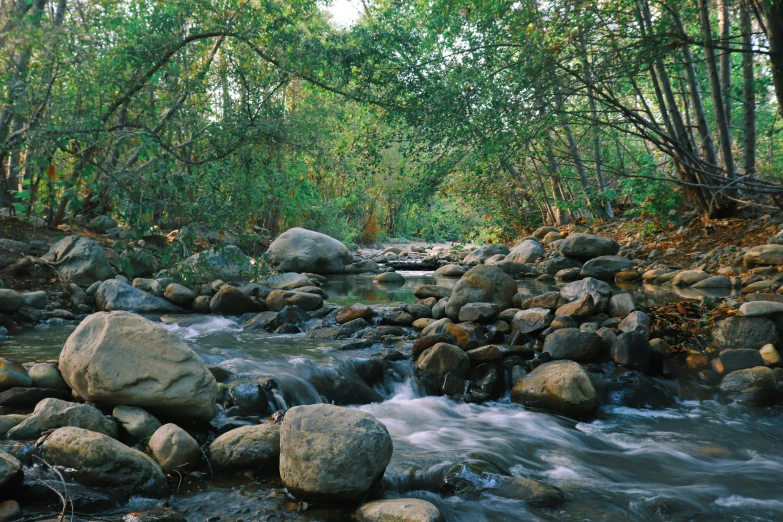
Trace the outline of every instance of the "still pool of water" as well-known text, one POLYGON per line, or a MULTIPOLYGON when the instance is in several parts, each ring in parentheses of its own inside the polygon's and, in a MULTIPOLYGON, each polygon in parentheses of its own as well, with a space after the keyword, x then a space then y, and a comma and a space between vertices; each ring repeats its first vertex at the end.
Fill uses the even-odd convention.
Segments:
MULTIPOLYGON (((679 403, 676 407, 653 411, 606 407, 593 422, 577 422, 522 408, 505 399, 480 405, 457 403, 446 398, 422 396, 411 381, 409 363, 402 361, 386 368, 386 373, 375 389, 380 401, 359 407, 385 423, 394 441, 394 455, 383 480, 387 496, 415 496, 435 503, 448 521, 495 521, 518 520, 543 521, 716 521, 783 520, 783 444, 783 408, 751 408, 712 401, 679 403), (524 503, 485 495, 476 498, 446 497, 431 492, 434 478, 445 463, 464 462, 467 458, 487 462, 508 474, 536 479, 561 488, 569 498, 565 505, 555 510, 529 508, 524 503)), ((288 405, 318 401, 312 379, 335 378, 350 383, 357 364, 385 350, 379 346, 358 350, 339 350, 344 342, 308 340, 304 335, 273 336, 264 332, 243 332, 239 320, 213 316, 189 316, 184 320, 165 318, 166 325, 210 363, 220 364, 234 371, 238 378, 274 377, 289 387, 288 405)), ((168 503, 191 520, 248 520, 353 520, 350 509, 312 508, 303 511, 279 492, 281 485, 274 476, 247 477, 225 476, 209 482, 184 482, 168 503)), ((455 281, 424 274, 410 274, 404 286, 392 289, 376 287, 371 277, 334 277, 326 288, 332 303, 393 303, 414 301, 412 290, 420 284, 454 285, 455 281)), ((33 328, 0 343, 0 354, 22 360, 55 359, 73 327, 52 326, 33 328)), ((674 290, 631 288, 638 302, 654 303, 684 298, 674 290)), ((520 281, 520 291, 535 296, 554 287, 530 281, 520 281)), ((121 520, 120 511, 100 513, 100 520, 121 520)), ((130 507, 144 506, 144 502, 135 498, 130 507)))

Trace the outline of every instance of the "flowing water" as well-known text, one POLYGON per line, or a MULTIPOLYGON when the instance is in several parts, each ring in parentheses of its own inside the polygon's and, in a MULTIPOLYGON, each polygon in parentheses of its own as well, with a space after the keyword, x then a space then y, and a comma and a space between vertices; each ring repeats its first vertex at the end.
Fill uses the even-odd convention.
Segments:
MULTIPOLYGON (((384 422, 394 441, 394 455, 383 482, 387 497, 408 496, 423 498, 437 505, 448 521, 618 521, 657 520, 676 521, 783 520, 783 444, 783 408, 750 408, 716 401, 684 402, 660 411, 605 406, 593 422, 578 422, 522 408, 505 399, 480 405, 457 403, 442 397, 424 397, 412 382, 409 361, 380 363, 379 353, 389 350, 379 346, 357 350, 340 350, 346 341, 311 341, 303 335, 273 336, 264 332, 242 332, 240 320, 213 316, 163 317, 165 325, 192 346, 209 363, 224 366, 240 378, 273 377, 278 383, 280 406, 319 402, 318 386, 330 385, 362 394, 375 394, 378 401, 359 407, 384 422), (569 500, 559 509, 541 509, 486 494, 469 498, 437 495, 435 484, 445 465, 470 460, 483 461, 510 475, 533 478, 561 488, 569 500), (366 389, 367 373, 376 373, 372 390, 366 389)), ((192 521, 211 520, 352 520, 350 509, 312 508, 303 510, 280 493, 279 478, 261 475, 250 478, 243 476, 220 476, 210 481, 184 482, 169 503, 192 521)), ((412 290, 420 284, 452 284, 456 281, 409 273, 408 282, 399 288, 379 288, 366 277, 333 277, 326 288, 332 303, 392 303, 414 301, 412 290)), ((22 361, 55 358, 73 327, 42 326, 0 343, 0 353, 22 361)), ((684 298, 673 290, 633 288, 637 302, 655 303, 684 298)), ((520 283, 520 291, 534 296, 553 287, 527 281, 520 283)), ((149 504, 136 498, 122 512, 149 504)), ((121 515, 104 511, 101 520, 119 520, 121 515)))

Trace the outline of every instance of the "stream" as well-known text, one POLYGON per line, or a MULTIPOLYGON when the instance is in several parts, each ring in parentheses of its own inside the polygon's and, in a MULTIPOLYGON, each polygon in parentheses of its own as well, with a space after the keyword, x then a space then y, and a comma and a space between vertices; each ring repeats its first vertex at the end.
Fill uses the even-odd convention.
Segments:
MULTIPOLYGON (((372 390, 357 393, 376 393, 381 401, 359 407, 384 422, 393 439, 394 453, 383 482, 386 495, 420 497, 438 506, 446 521, 620 521, 659 520, 676 521, 783 520, 783 499, 780 494, 783 483, 783 408, 742 407, 714 400, 680 402, 674 407, 655 411, 603 406, 596 420, 584 423, 526 409, 505 399, 480 405, 458 403, 445 398, 423 396, 412 381, 409 360, 384 363, 383 373, 372 390), (486 495, 474 497, 445 497, 427 491, 444 465, 468 460, 483 461, 508 474, 539 480, 561 488, 569 500, 559 509, 530 508, 521 502, 486 495)), ((187 315, 161 318, 165 325, 191 346, 208 364, 220 364, 240 378, 272 377, 279 383, 279 402, 288 407, 320 401, 314 381, 350 389, 363 387, 362 372, 378 370, 369 361, 378 361, 377 353, 390 350, 379 345, 359 350, 339 350, 348 341, 314 341, 302 334, 275 336, 263 331, 243 332, 240 318, 187 315)), ((350 509, 312 507, 298 512, 296 504, 275 492, 282 486, 275 476, 227 476, 184 483, 168 503, 190 521, 321 520, 354 520, 350 509)), ((454 285, 457 279, 436 278, 428 274, 400 272, 408 278, 403 287, 379 287, 367 276, 331 276, 325 288, 331 304, 392 304, 414 301, 413 288, 422 284, 454 285)), ((21 361, 56 359, 73 325, 42 325, 0 342, 0 355, 21 361)), ((637 303, 652 304, 700 296, 693 289, 630 286, 637 303)), ((134 498, 123 510, 102 512, 99 520, 119 520, 131 509, 150 507, 149 501, 134 498)), ((523 279, 519 291, 532 296, 552 290, 554 286, 523 279)), ((727 297, 729 293, 717 293, 706 297, 727 297)))

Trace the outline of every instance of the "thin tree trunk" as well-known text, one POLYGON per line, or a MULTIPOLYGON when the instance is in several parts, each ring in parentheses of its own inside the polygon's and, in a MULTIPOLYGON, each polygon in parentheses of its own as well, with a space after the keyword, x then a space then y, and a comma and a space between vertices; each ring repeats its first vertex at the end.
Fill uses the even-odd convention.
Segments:
POLYGON ((768 1, 758 2, 764 14, 766 21, 766 27, 768 43, 768 50, 773 81, 780 110, 783 110, 783 0, 770 0, 768 1))
MULTIPOLYGON (((730 51, 723 49, 720 53, 720 72, 724 111, 729 133, 731 132, 732 116, 732 57, 730 51)), ((729 0, 719 0, 718 6, 719 12, 720 38, 720 42, 723 47, 727 47, 731 44, 730 40, 731 34, 731 17, 729 0)))
POLYGON ((552 146, 554 139, 551 130, 548 130, 546 136, 545 150, 551 174, 551 179, 554 202, 553 210, 555 226, 562 226, 567 224, 569 220, 563 208, 566 204, 566 198, 559 173, 559 171, 552 146))
POLYGON ((740 25, 742 36, 742 44, 743 50, 742 57, 743 79, 743 156, 744 162, 743 166, 745 175, 753 176, 756 172, 756 119, 754 65, 754 58, 752 53, 750 4, 751 0, 742 0, 740 6, 740 25))
POLYGON ((571 157, 587 202, 590 209, 597 214, 600 219, 605 218, 602 208, 593 201, 590 192, 590 187, 580 152, 572 131, 568 123, 564 122, 562 124, 567 138, 569 153, 571 157))

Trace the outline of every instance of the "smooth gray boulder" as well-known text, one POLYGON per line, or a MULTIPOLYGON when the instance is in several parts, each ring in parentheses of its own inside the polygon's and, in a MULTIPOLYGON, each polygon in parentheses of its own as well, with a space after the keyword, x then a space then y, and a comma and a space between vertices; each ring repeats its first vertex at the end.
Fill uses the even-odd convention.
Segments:
POLYGON ((95 299, 98 310, 106 312, 117 311, 131 311, 137 313, 178 313, 183 311, 180 307, 164 299, 145 292, 117 279, 109 279, 100 285, 95 295, 95 299))
POLYGON ((280 430, 280 476, 289 493, 300 499, 330 503, 359 502, 382 478, 385 470, 391 459, 393 447, 391 438, 385 426, 371 415, 360 411, 326 404, 297 406, 287 411, 280 430))
POLYGON ((464 257, 463 262, 464 264, 483 263, 490 258, 497 255, 505 255, 509 254, 509 249, 507 246, 500 244, 493 244, 489 245, 485 245, 478 248, 464 257))
POLYGON ((532 239, 526 239, 514 247, 505 258, 506 261, 509 261, 522 264, 533 263, 542 257, 544 253, 543 245, 537 241, 532 239))
POLYGON ((150 457, 106 435, 75 427, 64 427, 56 430, 46 438, 42 446, 43 457, 49 464, 61 467, 65 475, 86 486, 102 488, 111 488, 114 492, 128 496, 138 494, 159 498, 168 496, 168 484, 158 464, 150 457))
POLYGON ((593 277, 597 279, 613 281, 617 273, 631 268, 635 265, 633 262, 627 258, 613 255, 606 255, 597 257, 589 260, 582 266, 581 277, 593 277))
POLYGON ((412 498, 377 500, 364 504, 356 511, 355 516, 358 522, 443 522, 443 518, 436 506, 424 500, 412 498))
POLYGON ((552 412, 576 419, 583 419, 592 417, 599 408, 599 400, 595 389, 586 372, 579 363, 565 360, 542 364, 514 385, 511 394, 511 401, 534 408, 552 412))
POLYGON ((32 384, 32 380, 27 371, 22 364, 12 360, 0 357, 0 392, 15 387, 30 387, 32 384))
POLYGON ((570 360, 580 362, 592 362, 598 359, 605 353, 605 349, 603 341, 601 337, 594 333, 581 331, 577 328, 562 328, 553 332, 546 336, 542 352, 551 354, 552 360, 570 360))
POLYGON ((42 258, 54 266, 58 273, 74 283, 83 287, 87 287, 98 281, 104 281, 113 277, 115 272, 107 260, 103 251, 96 242, 85 237, 77 236, 69 236, 54 244, 42 258))
POLYGON ((560 290, 560 297, 566 302, 573 302, 582 298, 586 295, 592 296, 595 313, 599 313, 608 309, 609 302, 612 296, 612 289, 607 283, 591 277, 583 279, 566 284, 560 290))
POLYGON ((776 383, 775 372, 771 369, 765 366, 756 367, 738 370, 731 372, 724 377, 720 385, 721 391, 733 400, 744 403, 761 404, 767 404, 774 401, 776 390, 776 383))
POLYGON ((614 256, 619 252, 620 246, 618 242, 610 238, 595 235, 579 233, 572 233, 559 242, 559 249, 562 254, 568 257, 584 261, 602 256, 614 256))
POLYGON ((513 298, 517 291, 517 284, 511 277, 501 270, 493 266, 479 265, 470 270, 457 282, 452 291, 446 306, 446 315, 453 320, 458 320, 460 310, 465 304, 478 302, 495 304, 500 311, 512 307, 513 298))
POLYGON ((36 405, 32 415, 12 429, 8 431, 7 438, 17 440, 36 439, 45 431, 69 426, 81 428, 106 435, 116 439, 118 435, 118 428, 116 424, 107 418, 97 409, 87 405, 69 402, 53 398, 43 400, 36 405))
POLYGON ((286 272, 284 273, 272 274, 260 280, 259 283, 264 285, 272 289, 277 289, 292 290, 303 287, 314 286, 313 280, 302 274, 291 272, 286 272))
POLYGON ((240 427, 229 431, 216 438, 209 446, 210 461, 217 469, 239 469, 246 468, 255 469, 278 468, 280 453, 280 425, 268 422, 264 424, 240 427))
POLYGON ((344 273, 354 260, 353 256, 345 245, 336 239, 324 234, 300 228, 291 228, 279 236, 269 247, 267 251, 267 256, 271 267, 282 272, 311 272, 317 274, 344 273))
POLYGON ((164 294, 164 298, 178 306, 185 308, 185 309, 190 308, 197 295, 194 291, 181 284, 175 283, 171 283, 166 288, 164 294))
POLYGON ((146 441, 152 436, 161 425, 160 421, 142 408, 131 406, 120 405, 115 407, 112 412, 112 415, 132 439, 139 441, 146 441))
POLYGON ((201 450, 195 439, 184 430, 175 424, 170 423, 162 426, 155 431, 147 445, 152 456, 166 474, 176 471, 186 471, 195 468, 201 460, 201 450))
POLYGON ((181 340, 162 326, 137 315, 126 312, 100 312, 92 315, 83 321, 69 337, 60 355, 59 367, 64 379, 77 394, 86 400, 100 404, 137 406, 171 417, 182 417, 208 421, 212 419, 218 394, 218 384, 199 356, 181 340))
POLYGON ((773 321, 764 317, 729 317, 716 322, 712 332, 713 338, 719 349, 739 349, 744 348, 759 349, 768 344, 775 344, 780 337, 773 321))
POLYGON ((11 314, 16 312, 26 305, 24 295, 14 290, 0 288, 0 313, 6 313, 11 314))

